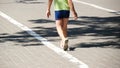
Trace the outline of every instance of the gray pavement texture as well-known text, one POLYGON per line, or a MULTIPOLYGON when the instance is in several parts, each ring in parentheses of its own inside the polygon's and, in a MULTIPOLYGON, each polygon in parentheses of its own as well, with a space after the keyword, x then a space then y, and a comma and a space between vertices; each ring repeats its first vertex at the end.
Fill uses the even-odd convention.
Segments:
MULTIPOLYGON (((67 52, 80 60, 89 66, 89 68, 120 68, 120 19, 120 15, 102 10, 86 5, 79 3, 74 2, 75 7, 79 17, 75 22, 72 17, 72 13, 71 15, 68 26, 68 31, 70 42, 69 40, 69 45, 71 50, 67 52)), ((66 59, 56 54, 55 52, 48 48, 39 41, 27 33, 0 16, 0 68, 78 68, 78 66, 73 63, 70 62, 66 59)), ((60 39, 59 39, 55 26, 53 5, 51 9, 52 15, 48 20, 45 15, 47 4, 47 0, 0 0, 0 11, 1 11, 23 24, 30 28, 38 34, 39 34, 43 37, 45 37, 49 41, 55 45, 59 47, 59 43, 60 39)), ((80 0, 82 1, 98 5, 107 8, 115 10, 119 12, 120 10, 120 6, 119 8, 120 1, 118 0, 80 0)))

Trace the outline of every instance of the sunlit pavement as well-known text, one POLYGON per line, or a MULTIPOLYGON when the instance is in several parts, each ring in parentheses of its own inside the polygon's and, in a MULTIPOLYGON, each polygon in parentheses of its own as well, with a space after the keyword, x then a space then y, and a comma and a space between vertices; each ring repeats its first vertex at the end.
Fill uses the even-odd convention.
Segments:
MULTIPOLYGON (((72 13, 71 15, 68 26, 68 33, 70 41, 69 42, 70 50, 68 51, 67 52, 80 60, 89 66, 89 68, 120 68, 120 54, 119 56, 120 50, 120 29, 119 25, 120 21, 120 15, 115 12, 110 12, 95 8, 88 5, 83 4, 75 2, 74 3, 75 7, 79 17, 75 22, 72 17, 72 13)), ((55 52, 48 48, 39 41, 25 31, 12 24, 1 16, 0 17, 0 68, 79 68, 76 64, 69 62, 67 59, 60 56, 55 53, 55 52)), ((50 18, 48 19, 47 19, 45 14, 47 5, 47 0, 0 0, 0 11, 1 11, 19 22, 28 27, 38 34, 45 38, 56 46, 59 47, 60 39, 59 39, 55 26, 53 5, 51 10, 52 14, 50 18)), ((120 1, 118 0, 89 0, 79 0, 89 3, 93 4, 106 8, 114 10, 119 12, 120 10, 119 5, 120 1)))

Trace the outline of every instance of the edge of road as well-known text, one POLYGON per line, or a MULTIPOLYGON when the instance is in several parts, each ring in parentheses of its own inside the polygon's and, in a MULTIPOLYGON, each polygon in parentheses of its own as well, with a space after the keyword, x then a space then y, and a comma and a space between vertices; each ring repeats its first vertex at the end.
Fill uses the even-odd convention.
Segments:
POLYGON ((120 14, 120 12, 115 10, 110 9, 99 6, 98 5, 85 2, 77 0, 72 0, 75 2, 79 3, 90 6, 95 8, 109 12, 113 13, 120 14))

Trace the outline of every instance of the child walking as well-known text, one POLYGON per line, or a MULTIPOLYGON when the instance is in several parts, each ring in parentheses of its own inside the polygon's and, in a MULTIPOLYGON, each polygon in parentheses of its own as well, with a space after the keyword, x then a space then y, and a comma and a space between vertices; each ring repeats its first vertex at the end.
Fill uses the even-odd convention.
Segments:
POLYGON ((71 10, 75 20, 77 19, 77 14, 75 10, 74 5, 72 1, 73 0, 48 0, 48 6, 46 14, 48 18, 50 18, 48 17, 52 14, 51 13, 50 9, 53 1, 54 1, 55 17, 55 19, 57 31, 61 39, 61 44, 60 45, 63 49, 65 52, 68 48, 68 44, 67 31, 67 26, 70 14, 70 10, 71 10))

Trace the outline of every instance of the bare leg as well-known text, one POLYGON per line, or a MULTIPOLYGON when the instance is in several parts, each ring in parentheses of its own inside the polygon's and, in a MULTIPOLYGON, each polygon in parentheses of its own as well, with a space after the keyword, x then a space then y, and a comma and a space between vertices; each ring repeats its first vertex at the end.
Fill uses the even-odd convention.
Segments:
POLYGON ((62 44, 64 45, 62 45, 64 50, 66 51, 68 48, 68 41, 67 34, 67 30, 68 18, 64 18, 63 21, 64 22, 63 25, 63 32, 65 39, 61 40, 64 42, 62 44))
POLYGON ((68 46, 68 40, 66 40, 67 34, 67 28, 68 18, 63 18, 65 19, 56 20, 56 27, 59 35, 62 40, 61 43, 60 47, 61 46, 63 48, 65 49, 63 50, 67 50, 68 46))
POLYGON ((67 36, 67 30, 68 18, 64 18, 63 20, 63 24, 62 28, 65 39, 67 36))
POLYGON ((64 40, 67 36, 67 28, 68 18, 63 18, 65 19, 56 20, 56 27, 59 35, 62 40, 64 40))
POLYGON ((56 25, 57 31, 61 39, 65 39, 65 37, 63 31, 63 19, 59 19, 61 20, 56 20, 56 25))

